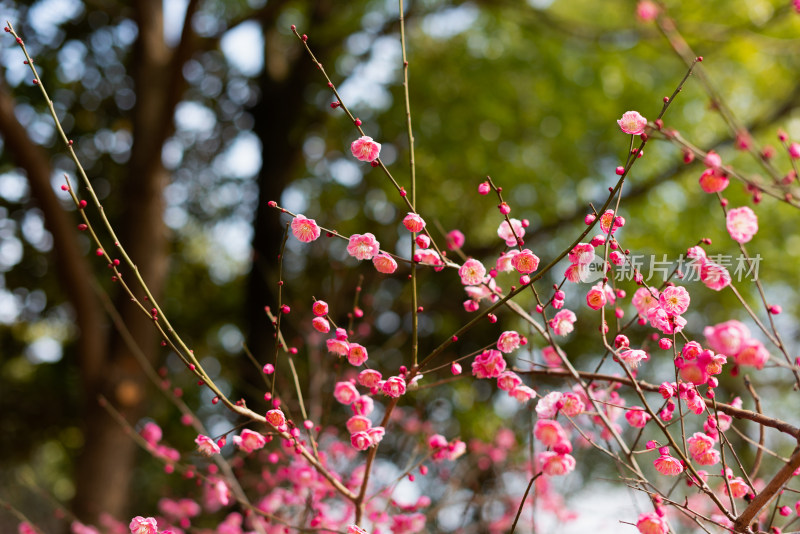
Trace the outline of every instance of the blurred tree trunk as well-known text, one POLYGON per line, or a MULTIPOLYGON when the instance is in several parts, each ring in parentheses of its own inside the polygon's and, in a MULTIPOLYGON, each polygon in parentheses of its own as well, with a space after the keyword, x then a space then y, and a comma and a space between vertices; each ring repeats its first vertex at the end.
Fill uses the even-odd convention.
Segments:
MULTIPOLYGON (((249 276, 246 312, 249 348, 261 361, 273 344, 273 330, 264 312, 265 306, 275 307, 277 303, 277 277, 278 257, 283 234, 279 211, 266 205, 271 199, 279 203, 283 191, 292 180, 297 177, 303 167, 302 146, 306 134, 314 123, 321 121, 319 112, 307 102, 305 89, 314 81, 322 83, 324 79, 299 42, 292 41, 286 49, 286 38, 274 29, 275 20, 262 18, 261 22, 265 37, 265 67, 260 80, 262 98, 252 110, 255 121, 254 131, 259 137, 262 147, 262 166, 258 176, 259 196, 254 222, 253 248, 253 265, 249 276)), ((359 18, 350 16, 346 21, 331 0, 305 2, 311 5, 307 27, 297 30, 310 35, 315 54, 323 63, 326 59, 332 64, 344 38, 360 24, 359 18)))

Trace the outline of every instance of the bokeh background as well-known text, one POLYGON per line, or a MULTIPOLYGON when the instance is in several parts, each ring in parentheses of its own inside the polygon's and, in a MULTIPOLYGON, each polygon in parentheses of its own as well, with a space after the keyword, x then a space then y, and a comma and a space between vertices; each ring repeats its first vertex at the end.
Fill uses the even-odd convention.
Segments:
MULTIPOLYGON (((243 341, 261 363, 272 353, 272 332, 263 307, 276 305, 277 256, 287 219, 266 206, 272 199, 346 235, 371 230, 386 248, 407 254, 411 243, 400 222, 406 212, 383 174, 348 155, 356 131, 341 111, 329 108, 333 96, 289 26, 304 34, 368 134, 383 144, 382 159, 407 188, 408 164, 397 3, 389 0, 43 0, 35 2, 0 1, 0 14, 23 36, 66 130, 117 232, 174 324, 225 390, 257 407, 264 392, 257 371, 242 354, 243 341)), ((590 203, 600 206, 629 145, 614 121, 629 109, 653 119, 688 67, 656 24, 636 18, 636 1, 533 0, 405 1, 419 209, 438 238, 456 227, 467 235, 466 253, 482 259, 500 253, 496 204, 475 191, 487 174, 500 185, 516 216, 530 220, 526 243, 546 262, 579 234, 590 203)), ((75 229, 79 218, 59 185, 75 173, 17 45, 5 34, 0 51, 0 463, 0 497, 51 531, 58 531, 60 507, 91 523, 103 510, 123 520, 153 509, 160 495, 179 496, 186 486, 165 474, 96 403, 103 393, 136 426, 149 418, 161 424, 171 443, 189 453, 194 436, 159 390, 147 380, 108 314, 114 308, 148 360, 166 373, 213 432, 224 433, 238 422, 196 387, 175 356, 161 347, 153 327, 117 290, 89 240, 75 229)), ((703 150, 714 149, 745 175, 769 184, 772 178, 755 157, 742 149, 718 110, 728 110, 751 136, 754 150, 776 146, 775 168, 785 175, 791 168, 777 141, 777 128, 800 140, 800 16, 786 0, 667 1, 661 5, 696 54, 703 55, 702 74, 719 97, 711 99, 697 76, 690 79, 663 122, 703 150)), ((326 299, 344 323, 358 284, 363 288, 359 305, 367 312, 359 331, 387 370, 407 362, 410 318, 405 271, 388 278, 347 258, 342 241, 322 240, 307 247, 290 238, 284 256, 284 301, 295 310, 283 327, 291 344, 299 348, 301 380, 310 387, 312 412, 322 418, 337 370, 308 331, 311 296, 326 299)), ((737 255, 715 200, 697 187, 701 164, 684 165, 679 147, 656 139, 635 167, 623 194, 624 244, 638 254, 675 260, 700 238, 712 238, 714 254, 737 255)), ((514 426, 521 444, 528 440, 531 411, 512 408, 489 386, 462 379, 446 389, 421 391, 407 407, 452 435, 490 439, 503 426, 514 426)), ((769 297, 784 307, 778 323, 793 352, 797 343, 797 279, 800 250, 796 209, 766 196, 757 207, 762 229, 753 242, 769 297)), ((617 478, 614 467, 580 460, 580 471, 564 483, 583 519, 567 524, 543 517, 562 532, 619 527, 614 513, 634 499, 623 488, 609 489, 603 479, 617 478)), ((460 307, 465 296, 455 275, 421 276, 421 353, 433 348, 469 316, 460 307)), ((704 326, 742 315, 732 295, 713 293, 695 281, 689 330, 698 337, 704 326)), ((578 331, 565 346, 570 355, 585 362, 600 357, 594 320, 579 314, 578 331)), ((488 324, 472 332, 460 350, 462 355, 495 339, 498 329, 488 324)), ((777 397, 788 387, 769 369, 761 375, 761 395, 777 397)), ((733 205, 753 205, 753 193, 735 180, 725 193, 733 205)), ((742 392, 741 378, 725 377, 722 384, 731 396, 742 392)), ((0 531, 11 531, 16 519, 0 512, 0 531)), ((574 291, 566 305, 578 311, 582 295, 574 291)), ((503 330, 521 326, 504 316, 503 330)))

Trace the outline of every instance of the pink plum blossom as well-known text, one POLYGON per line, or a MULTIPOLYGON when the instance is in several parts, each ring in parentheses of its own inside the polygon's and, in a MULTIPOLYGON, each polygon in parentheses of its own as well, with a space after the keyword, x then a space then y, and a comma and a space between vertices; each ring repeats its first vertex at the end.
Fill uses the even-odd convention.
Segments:
POLYGON ((570 392, 562 393, 561 401, 563 405, 560 412, 570 417, 574 417, 584 412, 585 408, 584 400, 578 394, 570 392))
POLYGON ((371 396, 365 395, 361 395, 350 404, 350 408, 354 415, 361 415, 366 416, 373 412, 374 406, 374 402, 371 396))
POLYGON ((162 431, 160 427, 156 423, 152 422, 147 422, 142 428, 139 434, 149 445, 153 446, 157 444, 162 438, 162 431))
POLYGON ((354 366, 359 366, 363 364, 368 358, 368 353, 366 348, 359 344, 355 343, 350 343, 348 352, 347 357, 349 363, 354 366))
POLYGON ((513 259, 520 251, 513 249, 506 252, 502 253, 496 262, 496 267, 497 271, 502 272, 509 272, 514 270, 513 263, 513 259))
POLYGON ((512 217, 510 220, 511 226, 510 228, 508 221, 501 222, 497 232, 498 236, 505 241, 507 246, 517 246, 517 237, 521 240, 525 234, 525 229, 521 221, 512 217))
POLYGON ((545 396, 540 398, 535 409, 539 418, 542 419, 554 419, 556 416, 559 410, 563 405, 563 394, 557 391, 549 393, 545 396))
POLYGON ((462 248, 465 242, 465 236, 461 231, 457 230, 452 230, 447 234, 446 238, 448 249, 452 250, 462 248))
POLYGON ((382 375, 379 371, 371 369, 367 369, 360 372, 357 379, 359 384, 365 387, 372 388, 382 379, 382 375))
POLYGON ((345 340, 337 338, 331 338, 326 341, 327 350, 332 353, 341 356, 346 356, 349 352, 349 343, 345 340))
POLYGON ((745 341, 750 338, 750 333, 748 328, 742 323, 736 320, 730 320, 722 323, 704 328, 703 333, 706 338, 708 344, 715 352, 719 352, 731 357, 735 358, 743 348, 745 341))
POLYGON ((130 522, 129 527, 131 534, 158 534, 158 529, 156 519, 152 517, 135 516, 130 522))
POLYGON ((745 366, 752 366, 758 369, 762 369, 769 359, 769 353, 762 343, 756 339, 750 338, 743 343, 740 351, 736 354, 734 358, 737 364, 745 366))
POLYGON ((731 284, 731 275, 725 267, 711 261, 707 261, 702 264, 700 272, 700 277, 703 283, 712 290, 719 291, 731 284))
POLYGON ((642 407, 638 406, 631 406, 629 410, 626 411, 625 416, 628 423, 632 426, 636 428, 644 428, 651 417, 642 407))
POLYGON ((312 325, 314 329, 321 333, 328 333, 330 330, 330 324, 328 320, 324 317, 315 317, 312 321, 312 325))
POLYGON ((382 390, 385 395, 395 398, 402 396, 406 391, 406 382, 404 378, 400 376, 393 376, 385 381, 382 386, 382 390))
POLYGON ((522 379, 518 375, 512 371, 503 371, 497 378, 497 384, 499 389, 509 392, 518 386, 522 383, 522 379))
POLYGON ((272 409, 267 412, 265 417, 268 423, 280 431, 286 427, 286 419, 284 413, 279 409, 272 409))
POLYGON ((549 322, 549 326, 553 329, 556 335, 565 336, 574 330, 574 324, 577 319, 575 313, 567 309, 563 309, 558 312, 555 315, 549 322))
POLYGON ((509 395, 519 402, 523 403, 536 397, 535 391, 531 388, 525 385, 520 384, 508 392, 509 395))
POLYGON ((664 517, 655 512, 651 512, 649 513, 645 513, 640 515, 636 524, 636 526, 640 534, 668 534, 669 530, 669 527, 664 517))
POLYGON ((702 174, 699 180, 699 183, 704 192, 709 193, 714 193, 723 191, 729 184, 729 179, 725 173, 718 169, 708 168, 702 174))
POLYGON ((347 251, 350 255, 360 260, 369 260, 379 253, 380 248, 380 244, 372 233, 366 233, 362 235, 358 234, 350 235, 347 251))
POLYGON ((483 352, 475 358, 472 364, 472 374, 478 378, 497 378, 506 368, 506 362, 500 352, 496 350, 491 349, 483 352))
POLYGON ((458 273, 461 279, 462 284, 467 285, 477 285, 481 283, 486 275, 486 269, 482 263, 475 259, 467 259, 459 269, 458 273))
POLYGON ((371 439, 369 433, 365 431, 361 431, 351 434, 351 443, 354 448, 361 451, 367 450, 373 444, 371 439))
POLYGON ((522 343, 522 338, 518 332, 514 331, 504 331, 499 337, 497 344, 497 348, 502 352, 507 354, 512 352, 518 348, 522 343))
POLYGON ((567 435, 562 426, 557 421, 549 419, 538 419, 534 428, 534 435, 545 447, 551 447, 562 441, 567 440, 567 435))
POLYGON ((589 243, 580 243, 572 249, 568 255, 568 259, 572 264, 587 265, 593 261, 595 254, 595 247, 589 243))
POLYGON ((556 476, 565 475, 573 471, 576 463, 574 458, 569 454, 561 454, 551 451, 545 451, 537 454, 537 460, 543 472, 549 476, 556 476))
POLYGON ((529 274, 535 271, 538 267, 540 261, 539 258, 528 249, 524 249, 514 256, 511 261, 514 268, 521 274, 529 274))
POLYGON ((378 272, 385 274, 391 274, 395 272, 397 268, 397 262, 389 254, 385 253, 379 253, 372 258, 373 264, 378 272))
POLYGON ((321 231, 315 220, 307 218, 303 214, 298 214, 293 218, 291 225, 293 235, 300 241, 306 243, 311 242, 319 238, 321 231))
POLYGON ((643 350, 633 349, 628 349, 620 353, 619 358, 627 363, 630 367, 634 368, 638 367, 641 361, 648 359, 647 353, 643 350))
POLYGON ((312 310, 315 316, 320 317, 327 315, 329 310, 329 306, 325 301, 321 300, 316 300, 312 306, 312 310))
POLYGON ((348 405, 357 399, 360 395, 354 384, 348 381, 341 381, 336 383, 334 390, 334 397, 339 403, 348 405))
POLYGON ((598 285, 593 286, 587 294, 586 299, 587 305, 594 310, 598 310, 606 305, 606 293, 602 285, 598 284, 598 285))
POLYGON ((220 448, 214 440, 207 436, 200 434, 195 440, 199 452, 205 456, 211 456, 220 453, 220 448))
POLYGON ((266 445, 266 439, 262 434, 245 428, 240 435, 232 437, 234 444, 240 449, 247 453, 251 453, 255 450, 258 450, 262 448, 266 445))
POLYGON ((640 316, 646 317, 649 310, 654 307, 658 307, 659 303, 659 294, 656 288, 639 287, 635 292, 631 303, 636 307, 637 311, 640 316))
POLYGON ((684 314, 690 305, 690 296, 687 290, 681 286, 667 286, 661 293, 659 297, 659 302, 663 310, 670 316, 676 316, 684 314))
POLYGON ((358 526, 354 525, 348 525, 347 528, 347 534, 369 534, 366 530, 358 526))
POLYGON ((425 228, 426 224, 422 217, 415 213, 409 212, 403 220, 403 225, 410 231, 415 233, 420 232, 425 228))
POLYGON ((654 466, 659 473, 669 476, 675 476, 681 473, 684 469, 680 461, 670 455, 668 451, 667 452, 654 461, 654 466))
POLYGON ((647 124, 647 119, 636 111, 626 111, 617 122, 622 131, 627 134, 638 135, 643 133, 647 124))
POLYGON ((362 431, 366 432, 372 425, 370 420, 368 417, 359 415, 353 415, 346 423, 346 427, 348 431, 352 434, 357 432, 362 431))
POLYGON ((732 239, 740 243, 748 243, 758 231, 758 221, 757 217, 750 207, 744 206, 738 208, 734 208, 728 211, 726 218, 726 227, 732 239))
POLYGON ((360 161, 369 162, 376 160, 379 156, 381 144, 376 142, 369 136, 363 136, 351 143, 351 151, 354 157, 360 161))

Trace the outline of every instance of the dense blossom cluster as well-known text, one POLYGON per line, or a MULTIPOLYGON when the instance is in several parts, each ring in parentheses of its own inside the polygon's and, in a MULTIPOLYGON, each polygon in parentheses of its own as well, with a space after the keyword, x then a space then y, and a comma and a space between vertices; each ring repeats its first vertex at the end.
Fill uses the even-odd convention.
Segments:
MULTIPOLYGON (((585 215, 586 230, 551 263, 547 247, 525 248, 527 220, 508 217, 515 207, 490 177, 477 186, 480 196, 496 193, 500 221, 491 246, 468 248, 461 229, 434 234, 403 188, 391 178, 408 210, 391 233, 379 227, 347 237, 324 229, 313 219, 270 205, 291 216, 290 231, 299 242, 311 245, 322 235, 347 241, 348 264, 371 259, 378 278, 412 279, 425 274, 454 285, 464 305, 454 307, 462 326, 426 355, 419 353, 418 318, 425 308, 414 297, 406 325, 396 327, 396 341, 411 348, 400 364, 385 356, 387 345, 378 342, 370 327, 372 300, 343 311, 329 294, 331 305, 308 294, 304 342, 310 354, 322 354, 324 366, 335 370, 335 380, 314 386, 313 395, 325 414, 306 412, 300 380, 293 364, 290 371, 295 387, 291 394, 275 393, 279 358, 257 365, 274 388, 263 394, 268 410, 250 413, 244 401, 222 403, 248 419, 246 423, 215 438, 198 429, 192 462, 164 443, 162 429, 151 420, 140 425, 137 440, 172 473, 178 470, 199 486, 197 498, 160 499, 158 517, 134 516, 127 525, 110 519, 106 531, 136 534, 180 534, 192 532, 223 534, 280 533, 296 530, 358 534, 433 532, 432 518, 446 508, 423 493, 403 502, 412 491, 396 491, 401 481, 411 484, 426 476, 429 485, 448 480, 455 469, 474 484, 502 479, 506 471, 525 474, 540 506, 564 522, 575 517, 556 490, 552 478, 571 475, 583 454, 594 448, 615 461, 629 484, 646 494, 652 506, 628 521, 642 534, 668 534, 679 521, 742 532, 741 518, 766 524, 766 508, 744 515, 769 484, 755 475, 767 444, 761 435, 755 466, 749 473, 732 443, 735 418, 745 418, 799 438, 800 430, 763 414, 748 377, 742 386, 756 402, 756 412, 745 411, 740 396, 723 403, 729 390, 719 387, 722 377, 736 379, 742 366, 753 372, 772 366, 798 372, 773 323, 767 327, 733 284, 729 271, 710 252, 710 239, 689 243, 687 254, 698 268, 703 285, 690 286, 678 269, 657 286, 646 283, 625 249, 626 219, 612 201, 642 151, 639 146, 616 171, 619 181, 603 207, 585 215), (514 417, 524 413, 528 428, 480 423, 490 440, 460 438, 453 406, 474 406, 478 393, 514 417), (704 324, 696 291, 715 295, 726 290, 739 299, 755 327, 732 318, 716 325, 704 324), (406 403, 428 385, 454 381, 467 385, 434 416, 406 403), (579 328, 596 336, 600 349, 592 354, 568 354, 560 342, 574 340, 579 328), (488 344, 468 337, 480 319, 502 332, 488 344), (411 253, 383 251, 377 236, 391 244, 399 230, 411 253), (630 268, 637 289, 616 286, 612 273, 630 268), (213 531, 194 525, 204 513, 219 518, 213 531), (532 379, 537 375, 568 379, 567 386, 532 379), (401 461, 384 461, 377 452, 388 448, 401 461), (651 385, 640 376, 667 372, 651 385), (768 340, 784 358, 773 355, 761 339, 768 340), (591 371, 577 367, 591 359, 591 371), (551 276, 552 287, 545 287, 544 276, 551 276), (251 466, 255 477, 241 476, 251 466)), ((721 194, 737 174, 713 151, 703 152, 683 144, 683 161, 702 160, 699 188, 719 199, 731 245, 743 249, 759 232, 758 216, 750 206, 730 207, 721 194)), ((522 495, 485 494, 488 532, 512 531, 520 514, 530 507, 522 495)), ((637 111, 626 111, 616 123, 621 131, 644 144, 657 131, 667 140, 676 140, 675 133, 664 129, 662 114, 651 123, 637 111)), ((382 145, 364 134, 350 144, 352 156, 388 173, 379 158, 382 145)), ((649 0, 639 1, 635 13, 642 23, 658 21, 664 7, 649 0)), ((291 360, 304 350, 289 346, 275 318, 276 353, 291 360)), ((800 159, 800 145, 780 134, 790 160, 800 159)), ((755 142, 745 130, 736 133, 736 147, 747 151, 755 142)), ((780 314, 759 284, 765 314, 780 314)), ((793 509, 775 500, 773 516, 788 517, 793 509)), ((97 529, 74 522, 74 534, 97 534, 97 529)), ((767 500, 779 495, 790 481, 788 474, 767 500)), ((28 522, 21 522, 19 534, 36 532, 28 522)), ((199 427, 199 420, 186 414, 181 422, 199 427)), ((213 402, 228 401, 218 387, 213 402)), ((463 488, 470 501, 480 495, 463 488)), ((785 465, 800 457, 796 449, 785 465)), ((292 310, 283 303, 282 315, 292 310)))

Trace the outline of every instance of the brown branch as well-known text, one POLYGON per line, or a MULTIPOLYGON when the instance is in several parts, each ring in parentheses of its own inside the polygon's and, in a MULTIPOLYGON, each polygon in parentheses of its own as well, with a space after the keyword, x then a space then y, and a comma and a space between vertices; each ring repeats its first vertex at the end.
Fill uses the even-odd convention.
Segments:
POLYGON ((773 497, 780 491, 783 486, 793 475, 794 471, 800 467, 800 444, 794 450, 789 462, 784 465, 760 493, 758 493, 744 511, 739 515, 734 524, 734 532, 747 532, 748 526, 750 522, 773 497))

